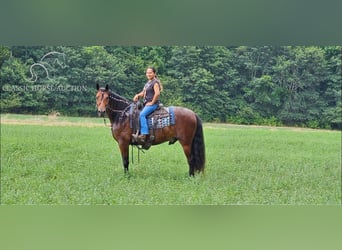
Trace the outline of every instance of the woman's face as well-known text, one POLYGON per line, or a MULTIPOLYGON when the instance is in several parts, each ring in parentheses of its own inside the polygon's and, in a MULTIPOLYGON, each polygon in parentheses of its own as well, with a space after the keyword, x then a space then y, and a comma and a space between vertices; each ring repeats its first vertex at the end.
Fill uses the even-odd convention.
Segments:
POLYGON ((148 68, 146 71, 146 77, 150 80, 152 80, 155 76, 155 74, 151 68, 148 68))

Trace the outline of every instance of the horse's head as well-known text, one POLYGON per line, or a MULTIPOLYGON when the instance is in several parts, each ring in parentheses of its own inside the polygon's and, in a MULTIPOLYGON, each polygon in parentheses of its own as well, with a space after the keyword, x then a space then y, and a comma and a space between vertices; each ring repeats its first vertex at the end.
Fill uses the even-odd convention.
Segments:
POLYGON ((97 108, 98 116, 102 116, 105 114, 106 108, 109 102, 109 90, 108 83, 105 88, 100 88, 99 84, 96 85, 97 90, 96 97, 96 106, 97 108))

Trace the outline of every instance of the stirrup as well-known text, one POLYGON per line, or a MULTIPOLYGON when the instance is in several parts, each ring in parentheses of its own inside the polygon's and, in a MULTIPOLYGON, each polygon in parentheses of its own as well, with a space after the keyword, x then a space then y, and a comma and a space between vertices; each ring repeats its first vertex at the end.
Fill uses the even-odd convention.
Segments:
POLYGON ((139 141, 138 140, 139 131, 138 131, 134 134, 132 134, 132 137, 135 142, 139 141))
POLYGON ((139 135, 137 138, 137 142, 145 144, 144 143, 146 142, 147 138, 147 136, 145 135, 139 135))

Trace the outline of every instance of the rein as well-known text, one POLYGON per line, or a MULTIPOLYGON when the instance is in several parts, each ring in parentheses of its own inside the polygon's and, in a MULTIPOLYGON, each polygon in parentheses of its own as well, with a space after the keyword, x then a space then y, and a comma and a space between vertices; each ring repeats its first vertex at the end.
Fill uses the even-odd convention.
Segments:
MULTIPOLYGON (((122 103, 126 105, 128 105, 123 109, 114 109, 110 106, 110 102, 106 105, 106 109, 107 109, 114 113, 120 113, 119 120, 122 120, 124 116, 124 115, 130 108, 131 102, 125 99, 117 98, 110 93, 109 95, 109 99, 113 100, 113 101, 122 103)), ((131 162, 134 163, 134 145, 138 150, 138 164, 140 161, 140 152, 141 150, 144 154, 145 153, 143 149, 137 145, 131 144, 131 162)), ((104 116, 104 123, 105 127, 111 127, 112 130, 112 124, 109 126, 107 126, 106 118, 104 116)))
POLYGON ((122 103, 126 105, 126 107, 122 109, 114 109, 110 106, 110 102, 106 105, 106 109, 109 109, 111 112, 116 113, 120 113, 119 120, 122 120, 125 114, 129 108, 131 103, 128 100, 120 98, 116 98, 111 91, 109 94, 109 99, 116 101, 114 102, 118 102, 122 103))
POLYGON ((128 100, 124 99, 120 99, 113 96, 112 97, 112 93, 110 93, 109 98, 115 101, 127 104, 128 105, 130 105, 130 102, 128 100))
MULTIPOLYGON (((105 127, 109 127, 109 126, 107 126, 106 118, 105 117, 102 118, 104 119, 104 125, 105 125, 105 127)), ((110 127, 111 127, 111 126, 110 127)))
MULTIPOLYGON (((116 97, 116 94, 112 92, 109 89, 108 98, 110 99, 105 108, 106 108, 106 112, 108 116, 111 121, 111 125, 107 125, 106 117, 104 115, 103 120, 103 122, 105 127, 110 127, 112 131, 113 129, 113 125, 116 121, 112 120, 109 116, 110 116, 109 113, 116 113, 118 116, 119 114, 118 118, 119 122, 122 122, 126 113, 131 107, 131 102, 124 98, 116 97), (112 108, 112 106, 116 107, 118 106, 123 108, 119 109, 112 108), (122 103, 119 106, 118 103, 122 103)), ((140 161, 140 152, 141 150, 144 154, 145 153, 143 148, 138 145, 134 144, 131 140, 130 144, 132 147, 131 155, 132 159, 132 163, 134 163, 134 145, 138 150, 138 164, 140 161)), ((101 89, 102 93, 102 97, 101 102, 102 102, 104 97, 103 97, 105 89, 101 89)), ((106 91, 108 90, 107 88, 106 91)))

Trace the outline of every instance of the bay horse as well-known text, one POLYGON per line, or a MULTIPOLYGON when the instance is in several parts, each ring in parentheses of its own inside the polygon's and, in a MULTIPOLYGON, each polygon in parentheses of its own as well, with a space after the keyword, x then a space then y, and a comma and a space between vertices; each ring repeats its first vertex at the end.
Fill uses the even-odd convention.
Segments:
MULTIPOLYGON (((182 107, 174 106, 173 110, 175 118, 175 124, 173 125, 154 130, 154 140, 152 141, 152 145, 157 145, 169 141, 169 144, 173 144, 178 140, 182 147, 189 166, 189 175, 194 176, 195 172, 204 172, 205 164, 205 148, 202 123, 199 117, 192 110, 182 107)), ((113 138, 116 140, 119 146, 122 158, 125 173, 128 173, 129 163, 129 145, 134 145, 133 135, 133 131, 130 125, 129 113, 132 102, 125 98, 115 93, 110 90, 108 84, 104 87, 100 87, 97 83, 96 103, 98 115, 103 116, 106 112, 111 124, 111 130, 113 138)))

